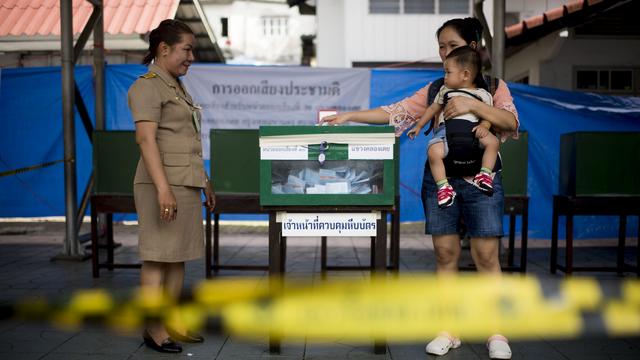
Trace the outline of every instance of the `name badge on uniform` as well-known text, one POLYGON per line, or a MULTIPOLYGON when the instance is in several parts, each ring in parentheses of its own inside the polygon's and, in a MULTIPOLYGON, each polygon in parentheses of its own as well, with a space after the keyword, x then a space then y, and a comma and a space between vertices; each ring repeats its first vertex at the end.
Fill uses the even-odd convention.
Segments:
POLYGON ((198 110, 194 109, 193 111, 192 109, 192 119, 194 127, 197 133, 200 133, 201 126, 200 121, 200 117, 198 113, 198 110))

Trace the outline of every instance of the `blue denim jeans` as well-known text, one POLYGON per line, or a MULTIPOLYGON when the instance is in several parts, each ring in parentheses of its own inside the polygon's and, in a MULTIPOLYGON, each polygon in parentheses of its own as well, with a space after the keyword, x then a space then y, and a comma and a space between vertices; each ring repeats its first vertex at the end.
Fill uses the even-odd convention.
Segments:
POLYGON ((433 137, 429 141, 427 145, 427 149, 433 144, 442 142, 444 145, 444 151, 443 155, 446 156, 448 153, 448 145, 446 135, 446 126, 442 123, 438 128, 434 130, 433 137))
POLYGON ((453 205, 443 209, 439 208, 437 202, 437 186, 433 179, 427 158, 423 177, 422 190, 422 198, 426 221, 426 233, 433 235, 444 235, 457 234, 460 229, 460 217, 463 221, 471 238, 484 237, 503 237, 504 191, 502 185, 501 175, 498 171, 493 180, 494 195, 490 197, 482 193, 478 188, 461 178, 448 178, 449 184, 453 187, 457 194, 453 205))

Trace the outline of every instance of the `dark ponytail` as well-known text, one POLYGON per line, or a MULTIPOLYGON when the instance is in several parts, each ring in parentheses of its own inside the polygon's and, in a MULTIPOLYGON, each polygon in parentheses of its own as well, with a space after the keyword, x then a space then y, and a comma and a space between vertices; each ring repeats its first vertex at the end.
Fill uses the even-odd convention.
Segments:
POLYGON ((456 31, 461 38, 467 42, 467 45, 470 45, 472 41, 475 41, 478 49, 480 48, 482 36, 483 28, 481 23, 478 19, 470 17, 465 18, 457 18, 451 19, 447 21, 437 30, 436 34, 437 38, 445 28, 450 27, 456 31))
POLYGON ((178 20, 166 19, 161 22, 158 27, 152 30, 149 35, 149 49, 142 62, 145 65, 149 65, 157 55, 157 49, 161 42, 163 42, 170 46, 179 43, 182 39, 182 34, 194 34, 190 27, 186 24, 178 20))

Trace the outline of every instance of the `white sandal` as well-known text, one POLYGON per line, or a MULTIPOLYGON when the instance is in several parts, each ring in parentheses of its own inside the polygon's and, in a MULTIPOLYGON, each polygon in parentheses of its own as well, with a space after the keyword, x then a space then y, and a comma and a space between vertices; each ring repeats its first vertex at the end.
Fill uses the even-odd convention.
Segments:
POLYGON ((512 355, 510 347, 509 347, 507 338, 501 335, 493 335, 488 339, 487 343, 487 347, 489 351, 489 357, 492 359, 511 359, 512 355))
POLYGON ((452 336, 445 332, 438 335, 435 339, 428 343, 425 349, 426 353, 440 356, 446 354, 451 349, 457 348, 461 346, 461 339, 452 336))

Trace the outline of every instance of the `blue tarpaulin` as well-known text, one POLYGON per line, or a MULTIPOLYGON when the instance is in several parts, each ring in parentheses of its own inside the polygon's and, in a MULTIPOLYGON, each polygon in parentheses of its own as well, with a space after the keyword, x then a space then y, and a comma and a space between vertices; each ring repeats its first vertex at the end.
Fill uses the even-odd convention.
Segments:
MULTIPOLYGON (((515 84, 509 84, 520 115, 521 129, 529 132, 528 192, 531 197, 529 215, 529 237, 534 238, 549 238, 551 225, 551 201, 558 188, 559 154, 560 134, 577 131, 640 131, 640 98, 606 96, 515 84)), ((63 153, 60 67, 3 69, 0 76, 0 172, 62 159, 63 153)), ((0 177, 0 217, 23 217, 62 216, 64 212, 64 177, 62 163, 15 175, 0 177)), ((420 188, 425 157, 426 137, 411 141, 404 135, 401 140, 401 221, 420 221, 424 219, 420 197, 420 188)), ((371 71, 371 108, 392 103, 412 94, 427 83, 441 76, 442 72, 431 70, 384 69, 371 71)), ((127 90, 138 75, 147 71, 142 65, 112 65, 106 67, 106 125, 108 130, 130 130, 134 127, 127 106, 127 90)), ((609 238, 617 236, 618 217, 585 217, 575 218, 576 238, 609 238)), ((91 146, 80 120, 76 115, 76 145, 79 197, 91 172, 91 146)), ((76 67, 75 79, 92 115, 94 94, 90 66, 76 67)), ((637 234, 637 223, 631 222, 628 226, 628 234, 637 234)))

